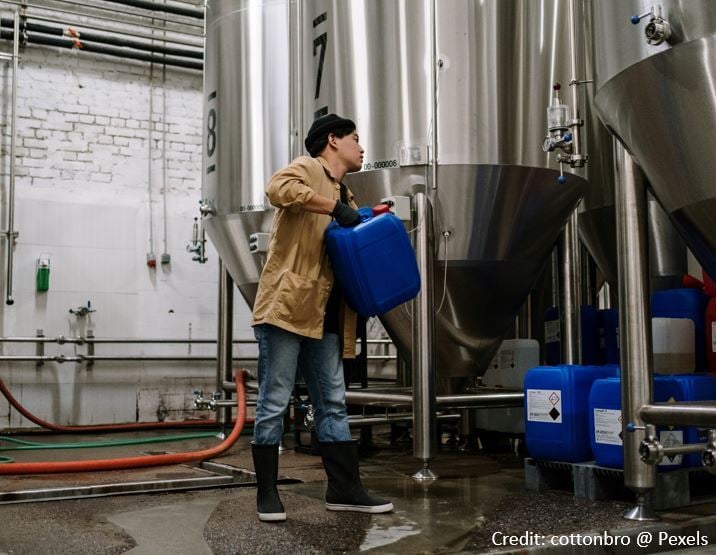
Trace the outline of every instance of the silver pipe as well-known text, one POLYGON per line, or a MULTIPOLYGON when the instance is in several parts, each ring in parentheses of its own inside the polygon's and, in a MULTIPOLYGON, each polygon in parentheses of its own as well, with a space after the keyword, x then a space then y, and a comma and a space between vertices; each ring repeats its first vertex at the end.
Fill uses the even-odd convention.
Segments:
POLYGON ((429 200, 424 193, 419 192, 414 195, 414 208, 417 222, 421 222, 416 231, 415 249, 421 282, 421 288, 413 303, 413 382, 414 445, 413 456, 422 461, 424 468, 428 473, 428 462, 436 456, 436 425, 433 416, 436 411, 435 386, 435 366, 434 347, 435 343, 433 309, 433 250, 431 240, 432 215, 429 200))
MULTIPOLYGON (((210 406, 210 410, 214 410, 216 408, 224 409, 224 412, 228 413, 229 418, 231 423, 231 410, 237 406, 237 400, 226 399, 228 400, 223 400, 211 401, 212 409, 210 406)), ((256 401, 247 400, 246 403, 247 406, 256 406, 256 401)), ((223 412, 218 410, 217 419, 219 416, 219 412, 223 412)))
POLYGON ((717 412, 714 402, 683 402, 679 403, 663 404, 659 403, 644 405, 638 411, 639 417, 644 423, 656 425, 691 426, 697 426, 711 428, 715 428, 715 420, 717 412))
MULTIPOLYGON (((46 355, 42 356, 34 355, 1 355, 0 362, 100 362, 117 362, 121 361, 130 362, 190 362, 215 362, 218 358, 209 356, 126 356, 78 355, 74 356, 56 355, 46 355)), ((248 357, 234 357, 233 361, 241 364, 252 363, 256 363, 257 359, 248 357)))
POLYGON ((622 413, 624 436, 625 485, 638 493, 638 503, 656 484, 656 472, 654 466, 644 464, 639 457, 639 447, 646 435, 640 409, 651 402, 653 369, 651 324, 649 308, 648 254, 646 209, 646 182, 641 171, 621 144, 614 138, 615 182, 615 198, 617 231, 619 294, 622 413), (632 432, 625 432, 628 422, 639 428, 632 432))
MULTIPOLYGON (((207 356, 174 356, 170 355, 166 356, 117 356, 87 355, 66 356, 61 354, 59 355, 46 355, 42 356, 34 355, 4 355, 0 356, 0 362, 70 362, 116 362, 120 361, 133 362, 141 362, 160 361, 169 362, 173 361, 180 362, 186 361, 199 362, 213 362, 217 360, 217 357, 207 356)), ((241 364, 252 363, 256 363, 257 357, 233 357, 233 361, 241 364)))
POLYGON ((503 407, 522 407, 524 403, 524 393, 517 391, 515 392, 487 393, 482 393, 463 395, 453 395, 439 396, 435 399, 438 407, 494 407, 498 406, 503 407))
MULTIPOLYGON (((396 422, 408 422, 413 421, 413 417, 411 413, 400 413, 381 416, 364 416, 352 415, 348 417, 349 425, 351 427, 359 427, 369 425, 375 425, 390 424, 396 422)), ((458 414, 437 414, 435 418, 441 421, 457 421, 462 417, 458 414)))
POLYGON ((578 229, 578 212, 576 208, 571 215, 562 233, 562 250, 561 271, 563 278, 563 284, 560 310, 562 317, 561 332, 562 362, 566 364, 580 364, 581 356, 580 321, 580 267, 578 229))
POLYGON ((293 16, 297 11, 295 2, 288 1, 287 4, 287 16, 289 36, 289 93, 288 116, 289 128, 290 132, 289 137, 288 151, 290 159, 294 159, 301 154, 298 152, 299 146, 299 131, 297 125, 298 76, 300 60, 298 56, 298 14, 296 21, 293 16), (292 11, 292 5, 294 5, 294 9, 292 11))
MULTIPOLYGON (((80 345, 87 344, 186 344, 213 344, 217 343, 217 339, 179 339, 173 338, 169 339, 157 338, 153 339, 131 338, 96 338, 88 336, 86 337, 69 337, 60 336, 56 337, 0 337, 0 343, 57 343, 59 344, 72 343, 80 345)), ((256 344, 256 339, 234 339, 232 343, 239 344, 256 344)))
MULTIPOLYGON (((218 334, 217 357, 216 390, 220 392, 223 381, 232 381, 233 346, 232 342, 233 330, 233 308, 234 300, 233 293, 234 283, 225 265, 220 259, 219 264, 218 319, 218 334)), ((231 409, 217 411, 217 424, 225 425, 231 422, 231 409)))
POLYGON ((302 135, 304 127, 304 67, 303 63, 304 55, 304 28, 303 24, 304 4, 303 0, 296 0, 297 22, 297 36, 298 46, 297 53, 298 57, 297 66, 297 85, 298 89, 297 100, 298 103, 297 108, 297 140, 296 153, 301 154, 304 152, 302 146, 302 135))
MULTIPOLYGON (((69 343, 75 343, 79 345, 92 343, 97 344, 186 344, 190 343, 195 344, 212 344, 217 343, 217 339, 189 339, 167 338, 115 338, 73 337, 58 336, 56 337, 0 337, 0 343, 56 343, 60 344, 69 343)), ((256 339, 233 339, 233 344, 257 344, 256 339)), ((373 344, 393 344, 392 340, 372 339, 368 339, 366 343, 373 344)), ((391 355, 382 356, 374 355, 382 359, 391 357, 391 355)))
MULTIPOLYGON (((156 343, 159 344, 163 343, 172 344, 212 344, 217 343, 217 339, 163 339, 159 338, 155 339, 127 338, 79 338, 86 343, 105 344, 152 344, 156 343)), ((232 343, 239 344, 256 344, 256 339, 234 339, 232 343)))
POLYGON ((555 245, 551 253, 551 282, 552 290, 551 292, 552 306, 556 307, 560 307, 560 271, 559 260, 558 245, 555 245))
POLYGON ((581 154, 581 147, 579 116, 578 90, 579 82, 578 70, 577 29, 578 22, 576 16, 576 11, 575 0, 569 0, 568 7, 569 29, 570 65, 571 73, 570 89, 571 95, 571 108, 573 121, 571 127, 573 138, 572 142, 574 154, 581 154))
MULTIPOLYGON (((156 15, 158 10, 154 11, 149 15, 142 13, 134 13, 130 11, 103 5, 89 4, 85 2, 78 2, 71 0, 62 0, 64 4, 75 6, 85 9, 95 9, 108 12, 115 13, 129 17, 135 17, 143 19, 151 19, 153 23, 159 21, 166 23, 175 23, 179 25, 185 25, 189 27, 203 28, 203 24, 197 23, 194 19, 200 19, 189 15, 182 14, 172 14, 162 11, 164 15, 160 16, 156 15), (192 19, 174 19, 175 15, 182 17, 192 17, 192 19)), ((148 8, 128 6, 130 10, 144 10, 148 8)), ((166 0, 163 2, 166 6, 166 0)), ((91 14, 86 17, 92 17, 91 14)))
MULTIPOLYGON (((122 31, 124 30, 99 26, 95 24, 84 26, 93 30, 136 38, 140 38, 150 40, 156 39, 155 35, 133 31, 122 31)), ((54 18, 33 14, 27 18, 30 19, 40 21, 50 22, 55 24, 72 26, 73 22, 59 20, 58 18, 54 18)), ((164 37, 160 40, 163 42, 199 48, 203 48, 202 44, 196 42, 164 37)), ((179 34, 186 34, 179 31, 173 31, 170 29, 167 31, 179 34)), ((198 36, 200 35, 188 34, 188 36, 198 36)), ((152 27, 153 31, 156 28, 152 27)), ((75 23, 74 25, 79 26, 75 23)))
POLYGON ((679 446, 666 447, 662 447, 661 451, 664 456, 669 457, 686 454, 701 452, 707 448, 708 444, 687 444, 679 446))
POLYGON ((345 394, 346 405, 353 405, 386 406, 390 407, 397 406, 409 406, 413 405, 413 396, 409 394, 398 394, 361 391, 347 390, 345 394))
POLYGON ((6 305, 14 305, 13 292, 13 262, 15 235, 14 224, 15 198, 15 175, 16 153, 16 135, 18 67, 20 34, 19 29, 20 17, 19 12, 15 11, 13 19, 13 71, 11 101, 12 110, 10 136, 10 161, 9 166, 10 172, 8 190, 8 215, 7 244, 6 305))
MULTIPOLYGON (((154 29, 154 26, 136 21, 118 21, 116 17, 84 13, 49 6, 45 6, 29 3, 23 0, 3 0, 6 3, 28 8, 44 10, 86 18, 92 18, 135 26, 154 29)), ((201 28, 202 26, 195 23, 188 23, 171 19, 151 18, 168 22, 180 26, 184 26, 192 28, 201 28)), ((191 32, 174 30, 173 32, 181 33, 193 36, 198 36, 191 32)), ((122 11, 118 11, 128 17, 137 17, 137 15, 122 11)), ((88 8, 87 4, 81 4, 81 8, 88 8)), ((152 16, 140 16, 148 19, 152 16)), ((73 4, 72 2, 65 0, 66 3, 73 4)), ((36 18, 34 14, 30 17, 36 18)), ((58 22, 55 19, 50 21, 58 22)), ((88 6, 92 8, 98 6, 88 6)), ((110 11, 116 11, 118 10, 107 10, 110 11)))
MULTIPOLYGON (((497 392, 440 396, 436 397, 436 406, 443 407, 473 407, 518 406, 523 406, 524 393, 519 391, 497 392)), ((348 390, 345 397, 347 405, 383 406, 387 407, 408 406, 413 404, 414 397, 409 394, 374 392, 362 390, 348 390)))
POLYGON ((581 304, 596 306, 597 304, 597 299, 594 280, 594 265, 591 257, 588 251, 582 243, 579 243, 580 274, 581 280, 581 304))
POLYGON ((431 55, 432 59, 431 80, 431 94, 432 98, 431 109, 431 134, 432 136, 431 143, 432 157, 431 155, 432 187, 433 191, 437 189, 437 144, 438 124, 437 120, 438 106, 438 65, 437 26, 437 15, 436 0, 432 0, 430 4, 431 36, 431 55))
MULTIPOLYGON (((97 356, 78 355, 81 360, 94 361, 203 361, 212 362, 217 361, 217 356, 174 356, 170 355, 164 356, 105 356, 101 355, 97 356)), ((256 363, 257 357, 233 357, 233 362, 244 363, 256 363)), ((1 356, 0 360, 4 360, 1 356)))
POLYGON ((84 356, 47 355, 4 355, 0 357, 0 362, 55 362, 59 363, 70 362, 83 362, 84 356))

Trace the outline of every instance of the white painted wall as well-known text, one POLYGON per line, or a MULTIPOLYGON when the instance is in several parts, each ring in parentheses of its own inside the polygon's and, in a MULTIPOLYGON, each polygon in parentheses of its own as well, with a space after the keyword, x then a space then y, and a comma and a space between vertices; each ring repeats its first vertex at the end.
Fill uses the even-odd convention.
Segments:
MULTIPOLYGON (((15 229, 20 232, 14 254, 14 306, 0 305, 0 336, 33 336, 39 328, 48 336, 80 336, 91 328, 97 337, 142 337, 187 338, 190 332, 193 338, 215 338, 217 325, 217 256, 209 243, 208 262, 200 266, 185 250, 201 194, 202 84, 200 72, 167 68, 164 83, 161 68, 155 68, 151 88, 149 64, 67 50, 30 46, 23 50, 18 77, 18 108, 15 229), (163 251, 163 231, 165 224, 171 264, 151 269, 146 266, 150 230, 149 173, 150 137, 150 87, 153 95, 151 122, 153 252, 159 257, 163 251), (50 290, 43 294, 35 291, 36 258, 45 253, 51 254, 50 290), (81 320, 68 312, 90 300, 95 312, 81 320), (163 155, 163 130, 166 135, 166 159, 163 155), (166 220, 162 194, 166 185, 166 220)), ((91 369, 76 363, 47 363, 38 370, 33 363, 0 363, 0 375, 23 405, 40 417, 61 424, 79 424, 155 420, 159 405, 170 409, 170 420, 188 417, 194 387, 214 390, 215 363, 98 363, 91 369)), ((0 100, 2 229, 7 229, 11 63, 0 62, 0 100)), ((95 354, 188 354, 188 345, 101 346, 95 354)), ((252 338, 249 309, 237 291, 234 338, 252 338)), ((0 398, 0 428, 30 425, 0 398)), ((35 354, 34 344, 0 344, 1 355, 35 354)), ((86 353, 86 346, 47 344, 46 354, 86 353)), ((6 246, 0 244, 0 281, 4 300, 6 246)), ((190 354, 215 354, 214 346, 194 345, 190 354)), ((235 347, 235 355, 255 354, 252 347, 235 347)), ((0 50, 10 53, 12 45, 3 40, 0 50)))

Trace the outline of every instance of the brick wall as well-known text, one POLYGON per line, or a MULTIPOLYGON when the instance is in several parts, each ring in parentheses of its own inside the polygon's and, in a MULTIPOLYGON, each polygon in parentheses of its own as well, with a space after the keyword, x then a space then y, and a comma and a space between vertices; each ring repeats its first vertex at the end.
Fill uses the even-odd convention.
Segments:
MULTIPOLYGON (((40 328, 47 337, 84 335, 91 328, 97 337, 216 337, 217 256, 209 243, 209 263, 199 266, 185 250, 201 194, 202 116, 202 76, 196 71, 155 67, 150 84, 150 64, 48 47, 30 46, 22 50, 18 80, 16 184, 16 228, 20 234, 15 249, 14 306, 0 305, 0 336, 31 336, 40 328), (35 263, 41 254, 51 254, 50 290, 44 294, 35 290, 35 263), (172 264, 151 269, 145 264, 152 220, 154 251, 159 258, 166 242, 172 264), (68 311, 90 300, 96 312, 80 319, 68 311), (151 154, 152 195, 148 192, 151 154)), ((155 419, 160 404, 170 410, 170 418, 181 418, 190 407, 193 387, 213 390, 214 363, 98 363, 91 369, 84 364, 51 362, 36 370, 34 363, 0 363, 0 376, 28 408, 42 417, 61 423, 81 423, 155 419)), ((11 63, 0 61, 0 176, 2 180, 2 229, 6 229, 7 177, 9 173, 9 142, 11 63)), ((96 354, 190 354, 188 345, 98 346, 96 354)), ((251 337, 248 306, 236 294, 235 337, 251 337)), ((28 425, 0 398, 0 427, 28 425)), ((35 354, 34 344, 0 344, 1 354, 35 354)), ((86 346, 48 344, 46 354, 86 353, 86 346)), ((5 292, 5 242, 1 242, 0 284, 5 292)), ((191 355, 212 355, 213 346, 193 345, 191 355)), ((251 347, 236 350, 239 356, 252 354, 251 347)), ((10 53, 11 44, 3 40, 0 49, 10 53)))

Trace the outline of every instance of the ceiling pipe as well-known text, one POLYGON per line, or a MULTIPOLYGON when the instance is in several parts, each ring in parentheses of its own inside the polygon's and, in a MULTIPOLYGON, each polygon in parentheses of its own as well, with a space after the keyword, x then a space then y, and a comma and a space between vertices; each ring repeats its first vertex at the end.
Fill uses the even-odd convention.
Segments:
MULTIPOLYGON (((116 46, 123 47, 169 55, 191 58, 203 60, 203 52, 200 50, 193 50, 164 46, 159 46, 143 41, 131 40, 89 31, 75 31, 70 27, 58 27, 30 21, 26 21, 23 26, 24 30, 49 35, 55 35, 63 37, 68 37, 79 41, 83 44, 88 41, 116 46)), ((1 27, 11 28, 13 25, 13 20, 9 18, 2 18, 0 21, 1 27)), ((163 39, 157 37, 156 41, 162 42, 163 39)))
MULTIPOLYGON (((102 0, 106 2, 118 4, 144 9, 147 10, 173 14, 200 19, 204 19, 204 11, 200 9, 187 8, 171 4, 168 4, 153 2, 146 0, 102 0)), ((101 6, 91 6, 98 8, 102 9, 101 6)))
MULTIPOLYGON (((127 59, 131 59, 177 67, 199 70, 203 70, 203 63, 174 57, 170 57, 137 51, 133 51, 117 47, 104 46, 88 42, 81 42, 81 50, 91 52, 127 59)), ((66 38, 58 38, 46 35, 27 32, 26 37, 27 43, 73 49, 78 47, 74 39, 66 38)), ((0 39, 12 40, 14 35, 12 31, 0 30, 0 39)), ((154 51, 161 52, 161 48, 157 47, 154 51)))

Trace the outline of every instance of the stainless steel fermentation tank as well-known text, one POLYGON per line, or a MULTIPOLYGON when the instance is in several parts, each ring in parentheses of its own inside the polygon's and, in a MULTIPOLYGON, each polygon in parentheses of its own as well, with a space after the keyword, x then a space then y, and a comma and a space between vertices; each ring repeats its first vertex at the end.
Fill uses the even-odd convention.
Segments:
MULTIPOLYGON (((592 47, 594 51, 595 105, 600 117, 625 146, 646 174, 651 191, 704 269, 714 277, 715 267, 715 3, 710 0, 662 0, 658 2, 646 2, 642 0, 597 0, 592 2, 592 47), (632 21, 633 16, 643 16, 635 25, 632 21)), ((651 274, 669 275, 675 260, 668 252, 680 252, 680 242, 663 234, 670 227, 655 204, 651 202, 649 218, 651 235, 661 237, 662 241, 651 241, 651 274)), ((604 266, 614 266, 614 242, 606 249, 599 242, 599 236, 615 236, 612 230, 599 231, 599 227, 614 218, 609 187, 604 205, 607 217, 598 211, 588 214, 581 224, 584 238, 596 256, 607 260, 604 266)), ((588 205, 600 209, 600 199, 588 198, 588 205)))
MULTIPOLYGON (((584 113, 587 151, 590 157, 586 176, 590 184, 589 190, 581 204, 579 218, 580 237, 592 256, 597 262, 603 276, 612 286, 617 295, 617 257, 613 147, 611 134, 600 120, 595 105, 596 86, 591 84, 585 87, 584 113)), ((687 271, 686 247, 664 210, 653 196, 648 195, 648 207, 651 291, 681 286, 682 278, 687 271)), ((606 39, 602 27, 594 25, 593 13, 595 9, 605 9, 605 5, 615 3, 611 0, 581 0, 581 30, 585 39, 585 78, 593 79, 597 60, 615 55, 609 50, 617 46, 606 39)), ((611 22, 610 27, 619 27, 622 32, 644 36, 641 29, 648 23, 644 21, 639 28, 632 24, 629 17, 611 22)), ((607 17, 600 19, 600 25, 608 25, 607 17)))
MULTIPOLYGON (((568 21, 567 0, 317 0, 293 1, 208 0, 205 76, 205 118, 209 132, 204 164, 205 227, 246 300, 252 305, 262 262, 262 254, 250 254, 246 244, 249 234, 270 229, 271 209, 265 204, 264 187, 272 172, 303 152, 301 140, 314 118, 331 111, 355 119, 366 154, 364 170, 345 179, 362 205, 372 205, 386 197, 426 192, 433 210, 432 222, 414 221, 412 227, 430 225, 434 254, 437 369, 441 391, 458 389, 464 380, 482 374, 544 265, 564 223, 586 189, 585 179, 566 172, 566 183, 560 186, 554 156, 540 150, 546 132, 545 111, 554 81, 569 81, 568 21)), ((411 347, 410 304, 383 316, 384 325, 408 360, 411 347)))

